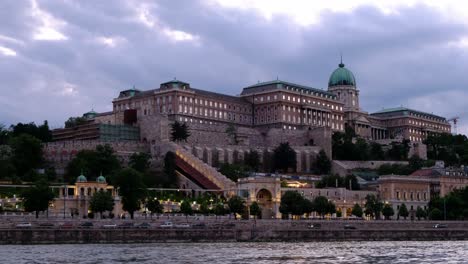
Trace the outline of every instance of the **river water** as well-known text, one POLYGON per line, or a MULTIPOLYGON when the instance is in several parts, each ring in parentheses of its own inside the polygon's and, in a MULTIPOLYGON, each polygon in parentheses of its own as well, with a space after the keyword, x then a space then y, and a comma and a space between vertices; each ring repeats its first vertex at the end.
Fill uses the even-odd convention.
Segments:
POLYGON ((396 241, 394 242, 336 242, 280 243, 166 243, 144 244, 94 244, 64 245, 6 245, 0 246, 0 263, 20 264, 25 263, 64 263, 68 264, 77 263, 95 264, 108 263, 266 263, 270 264, 279 263, 390 263, 468 263, 468 241, 440 241, 432 242, 396 241))

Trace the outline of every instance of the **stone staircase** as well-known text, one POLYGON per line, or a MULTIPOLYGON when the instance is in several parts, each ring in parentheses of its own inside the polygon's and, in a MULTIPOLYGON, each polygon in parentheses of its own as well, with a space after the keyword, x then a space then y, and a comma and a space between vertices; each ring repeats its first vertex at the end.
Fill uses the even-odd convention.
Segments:
POLYGON ((209 165, 203 161, 192 154, 181 146, 173 142, 165 142, 168 151, 173 151, 176 155, 176 164, 181 168, 188 173, 193 177, 206 188, 213 189, 217 189, 225 191, 233 190, 236 188, 236 184, 231 180, 224 175, 217 171, 217 169, 209 165))

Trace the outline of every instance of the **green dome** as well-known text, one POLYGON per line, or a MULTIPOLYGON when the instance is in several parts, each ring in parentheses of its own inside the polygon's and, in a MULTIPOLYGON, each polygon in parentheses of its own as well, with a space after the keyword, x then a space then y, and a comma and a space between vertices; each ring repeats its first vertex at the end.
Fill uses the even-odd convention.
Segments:
POLYGON ((79 176, 78 177, 76 181, 77 182, 87 182, 87 181, 86 177, 82 174, 79 176))
POLYGON ((338 68, 331 74, 328 85, 329 87, 342 85, 355 86, 356 86, 356 83, 355 78, 352 72, 346 68, 345 68, 343 63, 340 63, 338 68))
POLYGON ((90 111, 83 114, 83 117, 89 119, 95 118, 98 113, 93 110, 90 111))
POLYGON ((104 176, 100 175, 99 178, 98 176, 96 181, 99 183, 106 183, 106 180, 104 176))

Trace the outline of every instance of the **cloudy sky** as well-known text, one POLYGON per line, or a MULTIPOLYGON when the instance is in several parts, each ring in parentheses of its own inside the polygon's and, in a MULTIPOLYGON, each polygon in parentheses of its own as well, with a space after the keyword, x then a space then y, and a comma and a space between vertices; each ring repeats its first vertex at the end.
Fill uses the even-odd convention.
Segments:
POLYGON ((98 112, 111 110, 111 100, 122 90, 135 86, 142 90, 156 88, 162 82, 176 78, 190 83, 193 87, 235 95, 244 87, 257 82, 279 79, 325 89, 330 74, 338 65, 340 51, 347 67, 354 72, 361 95, 361 103, 364 110, 371 112, 388 107, 404 106, 449 117, 460 116, 459 132, 468 133, 468 7, 459 1, 419 1, 401 0, 383 1, 325 1, 265 0, 171 0, 151 1, 135 0, 103 1, 39 0, 1 0, 0 5, 0 123, 7 125, 11 123, 48 120, 52 127, 60 127, 69 116, 78 116, 92 108, 98 112))

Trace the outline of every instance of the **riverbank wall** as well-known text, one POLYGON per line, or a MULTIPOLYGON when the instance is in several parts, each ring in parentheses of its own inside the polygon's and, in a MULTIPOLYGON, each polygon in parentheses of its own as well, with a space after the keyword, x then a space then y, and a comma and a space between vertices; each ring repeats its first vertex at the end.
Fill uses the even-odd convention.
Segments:
POLYGON ((68 230, 60 229, 6 229, 0 230, 0 244, 66 244, 95 243, 144 243, 167 242, 249 242, 298 241, 302 242, 307 241, 407 241, 468 240, 468 229, 421 229, 403 230, 399 229, 373 230, 369 229, 363 230, 326 230, 302 229, 261 229, 253 228, 243 229, 224 229, 72 229, 68 230))

